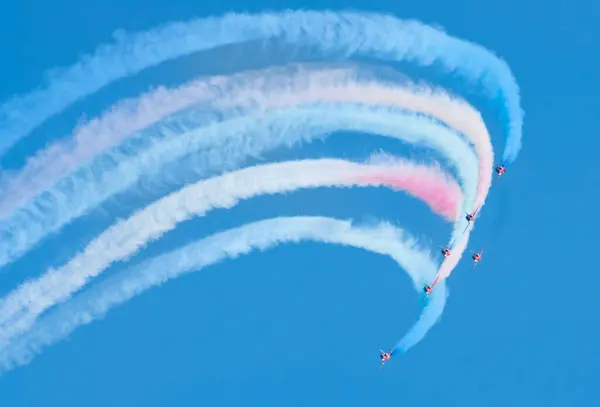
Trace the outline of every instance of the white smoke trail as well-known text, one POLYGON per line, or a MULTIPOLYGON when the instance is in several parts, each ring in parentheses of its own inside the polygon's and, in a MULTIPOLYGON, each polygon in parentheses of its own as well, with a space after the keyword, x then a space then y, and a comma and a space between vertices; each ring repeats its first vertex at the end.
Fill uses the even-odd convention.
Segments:
POLYGON ((507 64, 489 51, 479 45, 459 39, 416 21, 403 21, 389 15, 368 13, 319 11, 286 11, 281 13, 247 14, 228 14, 219 18, 198 19, 185 23, 171 23, 146 32, 130 35, 120 32, 116 34, 117 44, 100 46, 93 55, 86 56, 78 63, 62 71, 55 70, 45 87, 20 97, 16 97, 0 106, 0 155, 50 116, 59 112, 81 98, 93 93, 114 80, 133 75, 146 68, 170 59, 224 45, 254 40, 277 38, 294 45, 311 47, 335 58, 359 56, 375 57, 386 60, 405 60, 427 67, 436 62, 448 72, 459 75, 471 82, 480 82, 493 97, 500 95, 504 98, 509 119, 509 136, 505 153, 515 158, 521 145, 522 114, 518 86, 507 64))
MULTIPOLYGON (((145 150, 132 152, 126 147, 96 160, 84 169, 68 178, 68 182, 53 188, 30 205, 20 210, 8 221, 0 223, 0 265, 6 264, 21 256, 47 235, 56 231, 113 195, 133 186, 140 177, 154 175, 156 179, 163 179, 168 176, 163 169, 166 163, 175 161, 193 152, 198 152, 196 161, 191 163, 192 168, 178 168, 178 172, 194 171, 199 177, 224 168, 235 169, 251 156, 259 156, 276 148, 313 140, 335 131, 346 130, 380 135, 431 148, 441 153, 456 170, 465 198, 465 205, 473 201, 477 182, 477 160, 472 151, 457 133, 423 116, 403 113, 394 109, 335 103, 271 111, 266 114, 242 117, 211 125, 173 137, 162 138, 145 150)), ((470 208, 463 205, 461 212, 470 208)))
MULTIPOLYGON (((328 69, 316 68, 309 65, 295 65, 234 75, 230 77, 217 77, 195 81, 184 86, 169 90, 162 88, 133 100, 119 102, 100 117, 74 131, 71 139, 58 141, 29 159, 24 168, 13 174, 14 171, 3 172, 0 184, 0 218, 5 217, 18 206, 22 205, 54 184, 66 175, 83 166, 89 159, 122 142, 131 134, 161 120, 168 115, 200 103, 209 103, 211 109, 236 109, 260 111, 325 101, 332 102, 352 102, 396 107, 433 116, 464 135, 480 149, 481 142, 490 139, 480 114, 468 104, 437 89, 411 85, 401 87, 396 84, 359 80, 353 77, 363 74, 358 68, 352 69, 348 66, 328 69)), ((143 132, 144 143, 155 135, 143 132)), ((138 135, 134 140, 141 143, 142 136, 138 135)))
POLYGON ((350 81, 359 71, 350 67, 341 68, 319 69, 301 65, 295 65, 241 73, 228 76, 218 76, 194 81, 188 84, 172 89, 161 87, 139 97, 120 101, 111 107, 99 117, 74 129, 71 137, 65 140, 60 139, 28 159, 23 168, 17 171, 2 171, 0 181, 0 218, 8 216, 14 208, 26 203, 65 176, 79 168, 86 162, 100 153, 125 141, 129 135, 140 131, 179 111, 204 103, 208 103, 223 98, 228 99, 244 93, 250 101, 264 98, 263 94, 304 93, 350 81))
MULTIPOLYGON (((186 273, 198 271, 223 260, 237 257, 255 250, 264 251, 280 244, 311 241, 350 246, 392 257, 410 276, 416 289, 420 292, 423 283, 432 278, 436 270, 436 265, 430 252, 420 246, 417 241, 402 230, 387 223, 371 226, 357 226, 348 221, 319 217, 286 217, 264 220, 216 234, 181 248, 145 261, 140 264, 107 279, 75 296, 72 300, 42 317, 32 329, 14 340, 5 348, 0 350, 0 371, 4 372, 28 363, 45 348, 66 337, 81 325, 89 324, 110 310, 151 288, 165 283, 186 273)), ((419 325, 423 335, 440 319, 446 299, 445 287, 440 285, 430 300, 436 305, 427 307, 420 318, 428 323, 419 325)), ((402 350, 407 350, 409 346, 403 346, 402 350)), ((403 344, 409 343, 404 339, 403 344)))
MULTIPOLYGON (((363 72, 349 67, 333 69, 319 69, 306 65, 299 65, 234 75, 230 77, 218 77, 200 80, 169 90, 162 88, 136 99, 118 103, 102 116, 75 130, 71 139, 56 142, 46 149, 29 158, 24 168, 17 172, 3 172, 0 184, 0 218, 8 216, 15 208, 26 203, 62 179, 63 183, 68 181, 65 176, 82 167, 89 159, 122 142, 131 134, 139 131, 171 114, 194 105, 205 103, 212 109, 236 109, 238 114, 249 111, 254 112, 320 102, 351 102, 395 107, 433 116, 464 135, 475 145, 479 156, 484 156, 479 150, 491 147, 486 127, 479 113, 467 103, 436 89, 412 85, 403 87, 390 83, 359 80, 355 77, 363 72)), ((132 138, 137 142, 146 143, 158 136, 149 131, 132 138)))
MULTIPOLYGON (((360 176, 370 175, 370 169, 365 170, 359 165, 337 160, 287 162, 251 167, 212 178, 185 187, 155 202, 126 219, 115 224, 96 237, 83 251, 65 265, 57 269, 52 269, 37 279, 23 283, 0 302, 0 345, 19 333, 26 331, 45 310, 57 303, 64 301, 113 263, 127 258, 142 248, 149 242, 157 239, 165 233, 175 228, 179 223, 196 216, 202 216, 214 208, 230 208, 241 200, 260 195, 288 192, 301 188, 353 185, 360 176)), ((376 168, 376 172, 381 174, 381 168, 376 168)))

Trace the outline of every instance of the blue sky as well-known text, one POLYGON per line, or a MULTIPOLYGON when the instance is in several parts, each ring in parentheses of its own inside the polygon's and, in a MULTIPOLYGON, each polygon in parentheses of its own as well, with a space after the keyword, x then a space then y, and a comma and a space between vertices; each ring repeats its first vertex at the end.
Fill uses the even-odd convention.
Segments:
MULTIPOLYGON (((279 2, 231 3, 208 7, 186 0, 121 2, 56 0, 52 2, 8 0, 0 19, 6 33, 0 40, 6 61, 0 66, 0 100, 38 85, 46 68, 73 63, 77 56, 108 40, 115 29, 140 30, 168 21, 224 12, 288 8, 347 8, 382 11, 441 25, 451 34, 477 42, 495 51, 508 61, 520 85, 525 118, 523 151, 506 176, 493 187, 469 246, 477 248, 487 242, 486 257, 474 272, 465 259, 449 280, 451 295, 443 319, 422 343, 375 374, 378 349, 392 346, 416 318, 419 305, 404 273, 389 259, 351 249, 313 244, 292 245, 226 262, 155 289, 111 312, 105 319, 77 331, 69 339, 45 351, 32 364, 0 377, 0 405, 9 407, 255 405, 272 406, 343 405, 498 406, 513 405, 596 406, 600 399, 596 391, 599 335, 593 313, 600 303, 593 290, 599 278, 589 260, 594 254, 597 225, 592 192, 600 182, 595 156, 599 141, 597 117, 598 60, 594 50, 600 6, 590 2, 549 1, 543 4, 531 2, 426 1, 401 4, 389 1, 351 2, 279 2)), ((199 238, 198 229, 209 232, 272 216, 304 214, 393 220, 415 232, 443 242, 451 229, 410 198, 382 190, 317 190, 276 197, 258 198, 181 227, 174 236, 199 238)), ((151 84, 183 80, 202 71, 185 63, 149 71, 118 86, 110 87, 48 122, 29 143, 35 143, 71 128, 83 110, 92 116, 125 94, 134 95, 151 84)), ((352 156, 365 153, 366 137, 349 145, 335 138, 295 151, 300 155, 352 156)), ((37 259, 28 258, 0 273, 2 293, 21 280, 37 259)), ((60 246, 80 244, 53 239, 39 251, 61 257, 60 246)), ((493 140, 497 156, 505 144, 496 130, 493 140)), ((110 224, 112 219, 98 213, 95 221, 110 224)), ((24 151, 34 144, 24 144, 15 152, 24 151)), ((223 59, 225 69, 236 61, 223 59)))

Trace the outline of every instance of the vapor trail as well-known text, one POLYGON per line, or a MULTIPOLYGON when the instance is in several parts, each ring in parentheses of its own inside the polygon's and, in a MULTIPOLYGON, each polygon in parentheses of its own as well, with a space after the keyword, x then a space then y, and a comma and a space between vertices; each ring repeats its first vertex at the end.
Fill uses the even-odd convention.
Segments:
MULTIPOLYGON (((0 218, 9 216, 16 208, 29 202, 36 196, 49 189, 59 181, 67 182, 69 175, 94 157, 123 142, 132 134, 131 141, 140 144, 149 143, 153 135, 152 131, 140 131, 174 113, 192 106, 201 107, 210 111, 218 111, 235 109, 237 114, 249 113, 323 102, 351 102, 399 108, 432 116, 464 135, 475 146, 479 156, 485 158, 492 156, 488 133, 480 114, 469 104, 438 89, 433 89, 423 86, 401 86, 388 82, 357 79, 362 70, 342 67, 325 69, 303 65, 281 68, 275 68, 234 75, 230 77, 217 77, 200 80, 172 89, 160 88, 139 98, 119 102, 100 117, 78 128, 70 139, 58 141, 29 159, 25 167, 18 171, 4 172, 0 181, 0 218)), ((491 183, 491 157, 489 162, 480 160, 480 166, 488 165, 481 174, 487 174, 491 183)), ((215 119, 213 115, 202 119, 206 122, 215 119)), ((170 122, 179 121, 175 116, 170 122)))
MULTIPOLYGON (((170 176, 164 169, 165 164, 176 161, 191 153, 197 152, 195 161, 177 167, 178 172, 192 171, 196 176, 205 176, 216 170, 239 168, 250 156, 259 156, 280 147, 287 147, 322 137, 332 132, 346 130, 380 135, 423 146, 436 150, 456 169, 466 202, 473 202, 477 180, 477 161, 472 151, 456 132, 425 117, 388 108, 364 106, 344 103, 322 104, 303 107, 273 110, 265 113, 240 117, 196 129, 176 136, 157 131, 154 137, 157 141, 141 151, 125 146, 99 158, 38 198, 33 203, 16 212, 9 220, 0 223, 0 265, 7 264, 25 253, 48 234, 56 231, 113 195, 134 186, 142 175, 159 180, 170 176)), ((464 212, 465 204, 462 209, 457 208, 457 214, 464 212)))
MULTIPOLYGON (((43 312, 54 304, 65 301, 91 279, 97 276, 114 262, 125 259, 144 247, 149 242, 159 238, 182 222, 196 216, 202 216, 214 208, 230 208, 241 200, 260 195, 290 192, 300 188, 332 186, 352 186, 362 176, 393 172, 391 168, 371 168, 338 160, 306 160, 256 166, 229 173, 190 185, 155 202, 126 219, 115 224, 96 237, 84 250, 65 265, 57 269, 49 269, 47 273, 36 279, 24 283, 7 295, 0 303, 0 323, 2 327, 0 346, 14 336, 27 330, 43 312)), ((426 190, 445 190, 446 196, 454 194, 454 210, 461 199, 459 187, 447 176, 437 177, 433 174, 441 170, 432 169, 429 175, 418 182, 411 180, 403 187, 410 188, 407 192, 416 196, 440 196, 440 193, 433 194, 425 193, 426 190), (427 181, 434 183, 426 186, 427 181)), ((416 177, 428 172, 425 168, 406 163, 397 168, 399 173, 413 171, 416 177)), ((430 207, 436 207, 437 203, 431 202, 430 207)))
MULTIPOLYGON (((0 371, 4 372, 28 363, 45 348, 65 338, 81 325, 89 324, 113 308, 154 287, 190 272, 199 271, 223 260, 235 258, 255 250, 263 251, 281 244, 311 241, 350 246, 392 257, 400 267, 406 270, 413 281, 415 287, 419 292, 423 283, 434 275, 436 266, 430 253, 419 245, 416 240, 400 229, 386 223, 370 226, 358 226, 349 221, 320 217, 280 217, 257 222, 216 234, 168 253, 155 257, 108 278, 75 296, 72 300, 41 317, 31 330, 16 338, 6 347, 0 350, 0 371)), ((443 311, 446 299, 445 287, 442 283, 431 297, 429 304, 423 311, 419 320, 395 349, 405 351, 416 344, 439 319, 443 311)))
POLYGON ((359 56, 375 57, 386 60, 406 60, 426 67, 436 63, 450 73, 457 74, 471 82, 482 84, 492 97, 501 96, 504 101, 509 122, 508 138, 504 156, 515 160, 521 146, 522 113, 518 86, 507 64, 488 50, 479 45, 452 37, 443 32, 413 20, 403 21, 390 15, 352 12, 310 11, 286 11, 281 13, 247 14, 230 14, 217 18, 196 19, 186 23, 173 23, 142 33, 126 34, 122 31, 115 34, 116 43, 99 47, 94 54, 86 56, 68 69, 54 70, 44 87, 24 95, 15 97, 0 106, 0 153, 6 152, 12 145, 46 120, 81 98, 91 94, 114 80, 133 75, 142 70, 170 59, 228 44, 276 38, 296 46, 311 47, 335 58, 359 56))

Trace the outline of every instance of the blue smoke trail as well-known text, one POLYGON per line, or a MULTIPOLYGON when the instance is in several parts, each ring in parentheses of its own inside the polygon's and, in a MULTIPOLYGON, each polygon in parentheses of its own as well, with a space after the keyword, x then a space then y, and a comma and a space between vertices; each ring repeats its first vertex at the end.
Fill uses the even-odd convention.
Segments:
POLYGON ((471 82, 481 83, 493 97, 501 96, 505 101, 505 108, 509 119, 508 139, 504 154, 505 159, 515 160, 521 147, 521 132, 523 117, 518 86, 507 64, 482 46, 453 37, 441 31, 414 20, 404 21, 385 14, 321 11, 286 11, 281 13, 247 14, 228 14, 224 16, 167 24, 153 30, 130 35, 122 31, 115 33, 116 44, 100 46, 93 55, 88 55, 74 65, 61 71, 54 70, 45 87, 22 96, 17 96, 0 106, 0 154, 4 154, 15 143, 46 120, 85 96, 93 93, 109 83, 165 61, 220 46, 254 40, 277 38, 295 45, 313 47, 335 57, 367 56, 390 60, 405 60, 424 66, 440 63, 449 73, 456 73, 471 82))
POLYGON ((392 350, 392 354, 399 352, 404 353, 421 341, 434 324, 439 321, 443 312, 449 292, 447 289, 445 280, 437 284, 435 289, 428 297, 427 304, 422 310, 418 320, 410 329, 406 335, 400 340, 392 350))
MULTIPOLYGON (((33 328, 14 340, 6 347, 0 350, 0 371, 4 372, 28 363, 45 348, 65 338, 79 326, 90 323, 102 316, 108 311, 151 288, 190 272, 197 271, 224 260, 235 258, 255 250, 264 251, 280 244, 313 241, 350 246, 390 256, 409 274, 417 291, 420 292, 423 284, 434 276, 436 271, 436 262, 429 251, 421 247, 413 237, 388 223, 383 223, 373 226, 354 226, 352 222, 323 217, 282 217, 255 222, 217 234, 148 260, 123 272, 108 278, 87 290, 80 293, 69 302, 53 310, 41 318, 33 328)), ((446 298, 440 291, 433 296, 429 306, 425 307, 418 321, 400 343, 404 352, 415 345, 439 319, 443 311, 446 298)))
POLYGON ((249 158, 283 146, 290 147, 303 142, 309 142, 338 130, 356 131, 388 137, 437 150, 456 169, 464 196, 464 205, 470 205, 474 198, 477 181, 477 160, 472 150, 459 134, 429 118, 387 107, 377 107, 343 103, 324 103, 302 107, 274 110, 266 114, 245 116, 206 126, 178 135, 164 135, 157 127, 155 136, 145 133, 145 140, 157 139, 156 143, 141 152, 135 149, 136 140, 96 159, 80 171, 70 175, 0 225, 0 265, 4 265, 20 257, 49 234, 58 231, 67 224, 100 204, 111 196, 134 186, 141 176, 150 176, 156 180, 167 178, 171 175, 163 171, 164 166, 194 152, 199 152, 189 168, 179 166, 177 172, 191 172, 198 177, 209 176, 212 172, 239 168, 249 158))

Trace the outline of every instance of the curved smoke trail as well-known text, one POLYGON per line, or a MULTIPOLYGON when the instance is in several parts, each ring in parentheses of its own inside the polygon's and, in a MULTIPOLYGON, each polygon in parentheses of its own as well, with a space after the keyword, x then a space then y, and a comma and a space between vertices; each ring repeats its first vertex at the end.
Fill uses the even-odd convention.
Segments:
MULTIPOLYGON (((387 223, 371 226, 354 226, 353 222, 321 217, 282 217, 255 222, 217 234, 148 260, 119 274, 110 277, 75 296, 73 300, 43 316, 35 327, 0 351, 0 371, 7 371, 17 366, 29 363, 33 357, 45 348, 63 339, 81 325, 88 324, 102 316, 108 311, 151 288, 190 272, 199 271, 222 260, 235 258, 255 250, 266 250, 280 244, 314 241, 355 247, 392 257, 410 276, 418 292, 423 284, 435 274, 436 265, 429 252, 420 246, 417 241, 402 230, 387 223)), ((420 334, 425 332, 439 320, 446 300, 445 286, 441 284, 432 296, 427 320, 422 320, 421 325, 410 331, 394 349, 405 351, 417 342, 420 334)))
POLYGON ((308 91, 321 88, 329 83, 342 83, 350 79, 350 75, 356 75, 355 70, 347 69, 311 70, 298 66, 296 70, 289 67, 265 69, 261 71, 240 73, 230 76, 218 76, 200 80, 172 89, 161 87, 137 98, 120 101, 108 109, 99 117, 79 126, 68 139, 55 142, 27 159, 25 166, 17 171, 4 171, 0 180, 0 216, 5 217, 16 207, 25 203, 55 183, 67 174, 72 173, 95 156, 124 142, 127 138, 180 111, 202 104, 209 103, 232 94, 253 92, 249 99, 261 98, 265 92, 274 93, 308 91))
POLYGON ((264 39, 277 38, 293 45, 313 47, 335 57, 376 56, 381 59, 410 61, 426 67, 436 62, 453 74, 458 74, 470 81, 482 83, 493 97, 501 95, 505 101, 509 124, 508 139, 504 154, 505 158, 516 159, 521 146, 522 113, 518 86, 507 64, 483 47, 454 37, 414 20, 403 21, 390 15, 369 13, 317 11, 287 11, 282 13, 246 14, 228 14, 220 18, 197 19, 187 23, 172 23, 150 31, 131 35, 120 32, 116 35, 117 44, 103 46, 71 67, 61 71, 55 70, 46 87, 23 96, 14 98, 0 107, 0 153, 6 152, 13 144, 47 119, 83 97, 120 78, 132 75, 146 68, 174 58, 224 45, 264 39))
MULTIPOLYGON (((1 345, 29 328, 42 313, 54 304, 65 301, 75 292, 115 262, 127 258, 181 223, 196 216, 203 216, 214 208, 230 208, 241 200, 260 195, 290 192, 300 188, 312 188, 321 186, 353 186, 361 177, 387 173, 385 168, 366 168, 337 160, 316 160, 279 163, 250 167, 189 185, 155 202, 123 221, 116 223, 98 236, 77 256, 62 267, 50 270, 38 279, 25 282, 6 296, 0 303, 1 345)), ((449 176, 438 177, 435 170, 404 163, 399 172, 405 176, 404 188, 413 195, 451 201, 451 215, 455 215, 458 204, 462 199, 458 185, 451 183, 449 176)), ((440 206, 443 202, 430 202, 431 207, 440 206)))
MULTIPOLYGON (((57 142, 28 159, 25 167, 18 171, 5 171, 0 181, 0 217, 6 216, 13 210, 48 188, 66 175, 72 173, 93 157, 125 141, 131 135, 181 110, 195 106, 206 109, 208 103, 211 110, 236 109, 236 113, 291 107, 319 102, 353 102, 365 104, 390 106, 433 116, 466 136, 479 150, 487 148, 485 141, 489 136, 479 113, 468 104, 437 89, 411 85, 402 87, 397 84, 371 80, 358 80, 359 69, 343 68, 318 69, 308 65, 299 65, 294 67, 275 68, 223 77, 217 77, 196 81, 174 89, 160 88, 141 97, 116 104, 100 117, 78 128, 70 139, 57 142)), ((172 125, 177 125, 178 117, 170 120, 172 125)), ((144 132, 144 139, 154 136, 144 132)), ((134 134, 132 138, 137 141, 140 137, 134 134)))
POLYGON ((112 196, 134 186, 142 175, 153 175, 157 180, 169 176, 162 170, 167 163, 176 161, 191 153, 198 152, 197 159, 191 163, 191 168, 178 167, 178 171, 191 171, 201 177, 221 168, 235 169, 251 156, 257 156, 281 146, 289 146, 315 139, 340 130, 359 131, 397 139, 409 143, 422 145, 440 152, 456 168, 465 196, 465 205, 460 212, 470 210, 470 204, 475 195, 477 160, 467 144, 463 142, 457 133, 425 117, 403 113, 393 109, 347 104, 321 104, 317 106, 277 110, 264 114, 245 116, 206 126, 175 136, 148 135, 151 139, 155 137, 158 141, 139 151, 131 146, 127 145, 91 162, 79 171, 68 176, 60 183, 0 224, 0 265, 4 265, 23 255, 48 234, 56 232, 68 223, 82 215, 112 196))

